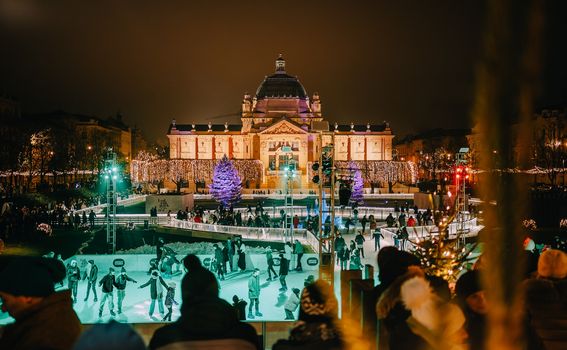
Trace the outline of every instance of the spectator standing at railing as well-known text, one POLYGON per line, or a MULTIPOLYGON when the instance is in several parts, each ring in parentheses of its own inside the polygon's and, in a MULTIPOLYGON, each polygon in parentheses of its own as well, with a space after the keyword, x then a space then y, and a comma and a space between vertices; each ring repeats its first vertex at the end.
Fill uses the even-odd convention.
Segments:
POLYGON ((418 211, 416 215, 416 219, 417 219, 418 226, 422 226, 422 221, 423 217, 421 212, 418 211))
POLYGON ((414 216, 410 216, 408 220, 407 221, 407 226, 410 227, 414 227, 416 223, 416 220, 412 217, 414 216))
POLYGON ((85 211, 83 211, 82 214, 82 225, 86 227, 87 223, 87 216, 85 211))

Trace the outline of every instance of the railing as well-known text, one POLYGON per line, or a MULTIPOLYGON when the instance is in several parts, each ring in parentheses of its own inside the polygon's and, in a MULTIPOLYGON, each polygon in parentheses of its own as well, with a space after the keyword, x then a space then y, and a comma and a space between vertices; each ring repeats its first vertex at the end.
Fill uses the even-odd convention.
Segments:
MULTIPOLYGON (((458 232, 463 228, 463 236, 472 236, 478 234, 477 230, 479 227, 477 224, 477 219, 473 218, 462 223, 460 222, 454 222, 448 225, 448 230, 449 238, 455 238, 458 232)), ((407 231, 409 235, 410 240, 421 240, 440 235, 437 226, 431 225, 429 226, 421 226, 407 227, 407 231)), ((392 236, 397 234, 397 227, 383 227, 380 231, 384 234, 388 234, 392 236)))
MULTIPOLYGON (((373 215, 376 220, 385 220, 388 215, 391 214, 397 217, 399 213, 396 213, 393 208, 367 207, 358 207, 357 210, 359 219, 366 215, 368 216, 373 215)), ((263 210, 273 218, 280 217, 280 210, 285 210, 292 207, 279 206, 274 207, 264 207, 263 210)), ((339 207, 335 206, 335 216, 340 217, 353 217, 353 210, 349 207, 339 207)), ((306 217, 308 213, 305 206, 293 206, 293 214, 302 217, 306 217)), ((234 211, 243 214, 247 214, 247 208, 235 208, 234 211)), ((317 215, 319 212, 311 208, 309 212, 310 215, 317 215)), ((415 215, 413 212, 407 215, 415 215)), ((256 210, 252 207, 253 213, 256 210)))
MULTIPOLYGON (((120 206, 131 205, 146 201, 145 200, 147 195, 130 195, 126 198, 122 199, 118 198, 117 204, 120 206)), ((101 213, 107 206, 107 205, 108 204, 104 203, 99 205, 83 208, 75 211, 78 213, 82 215, 82 212, 86 212, 87 214, 92 210, 97 214, 101 213)))

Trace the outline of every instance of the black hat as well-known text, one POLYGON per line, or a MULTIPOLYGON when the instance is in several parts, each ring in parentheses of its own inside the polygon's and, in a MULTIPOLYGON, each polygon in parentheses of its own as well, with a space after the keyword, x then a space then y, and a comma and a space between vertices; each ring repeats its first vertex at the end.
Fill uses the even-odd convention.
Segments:
POLYGON ((478 270, 473 270, 465 273, 458 279, 455 286, 455 290, 457 297, 464 300, 469 296, 484 289, 480 285, 480 274, 478 270))
POLYGON ((88 263, 95 265, 94 264, 94 260, 90 259, 89 261, 88 259, 88 263))
POLYGON ((0 291, 8 293, 17 296, 44 297, 54 293, 54 287, 55 283, 62 281, 66 273, 64 265, 58 259, 38 257, 10 256, 2 256, 0 260, 0 291))
POLYGON ((125 273, 126 271, 126 270, 123 266, 121 269, 121 273, 125 273))

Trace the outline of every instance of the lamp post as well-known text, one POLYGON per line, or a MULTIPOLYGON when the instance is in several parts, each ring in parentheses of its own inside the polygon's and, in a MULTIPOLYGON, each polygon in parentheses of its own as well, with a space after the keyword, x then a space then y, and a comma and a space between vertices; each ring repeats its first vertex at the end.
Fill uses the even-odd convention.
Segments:
POLYGON ((284 171, 284 175, 286 179, 286 192, 284 200, 285 207, 286 207, 284 224, 290 241, 293 242, 293 183, 295 179, 296 172, 295 171, 295 166, 296 166, 291 147, 287 146, 280 147, 284 154, 286 154, 286 165, 284 171))
POLYGON ((106 223, 107 243, 111 248, 112 254, 114 254, 116 249, 116 231, 117 225, 116 220, 117 198, 116 184, 118 177, 118 170, 116 158, 116 153, 109 148, 105 162, 104 175, 106 182, 106 195, 107 199, 106 214, 106 223))

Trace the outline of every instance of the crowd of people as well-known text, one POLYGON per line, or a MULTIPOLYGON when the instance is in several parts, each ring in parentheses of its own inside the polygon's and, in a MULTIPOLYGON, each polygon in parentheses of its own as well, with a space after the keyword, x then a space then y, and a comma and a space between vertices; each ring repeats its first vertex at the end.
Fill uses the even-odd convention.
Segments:
MULTIPOLYGON (((372 292, 374 312, 379 323, 379 345, 354 332, 348 318, 338 319, 338 302, 329 284, 309 276, 302 289, 293 288, 283 307, 286 319, 293 320, 298 311, 297 321, 292 327, 288 338, 277 341, 272 349, 368 349, 372 348, 407 349, 484 349, 487 336, 487 315, 494 307, 481 281, 487 267, 480 261, 474 270, 464 272, 457 280, 452 291, 445 279, 425 273, 418 257, 388 245, 380 250, 377 257, 380 282, 372 292)), ((139 349, 146 348, 136 332, 127 326, 116 323, 100 324, 81 334, 81 325, 71 305, 76 301, 76 282, 80 279, 88 280, 87 299, 92 285, 101 287, 100 316, 108 301, 110 314, 114 313, 114 288, 118 297, 117 309, 120 313, 126 284, 138 282, 128 276, 124 268, 117 275, 112 267, 97 284, 98 269, 92 259, 85 270, 81 270, 73 260, 66 268, 59 259, 47 258, 2 256, 0 260, 0 295, 5 309, 16 321, 5 327, 0 340, 0 348, 13 349, 47 348, 52 349, 86 349, 94 343, 100 348, 110 349, 111 344, 123 347, 136 343, 139 349), (66 277, 69 289, 58 291, 54 288, 66 277)), ((261 316, 260 299, 262 288, 259 269, 253 269, 248 278, 247 302, 235 295, 231 305, 219 297, 219 279, 194 255, 188 255, 181 262, 185 271, 181 284, 181 301, 176 301, 175 284, 167 283, 155 267, 150 268, 148 280, 138 288, 149 288, 151 300, 149 314, 153 313, 156 302, 163 321, 170 321, 173 305, 180 304, 180 318, 157 330, 149 343, 149 349, 184 348, 205 344, 234 349, 260 349, 261 345, 255 329, 242 320, 261 316)), ((545 349, 545 331, 564 318, 567 307, 567 253, 549 248, 538 257, 527 251, 526 278, 521 287, 524 294, 526 319, 522 326, 526 350, 545 349)), ((288 246, 280 256, 285 262, 292 247, 288 246)), ((266 259, 273 259, 272 253, 266 250, 266 259)), ((97 298, 96 288, 92 288, 95 302, 97 298)), ((301 266, 299 258, 295 270, 301 266)))

